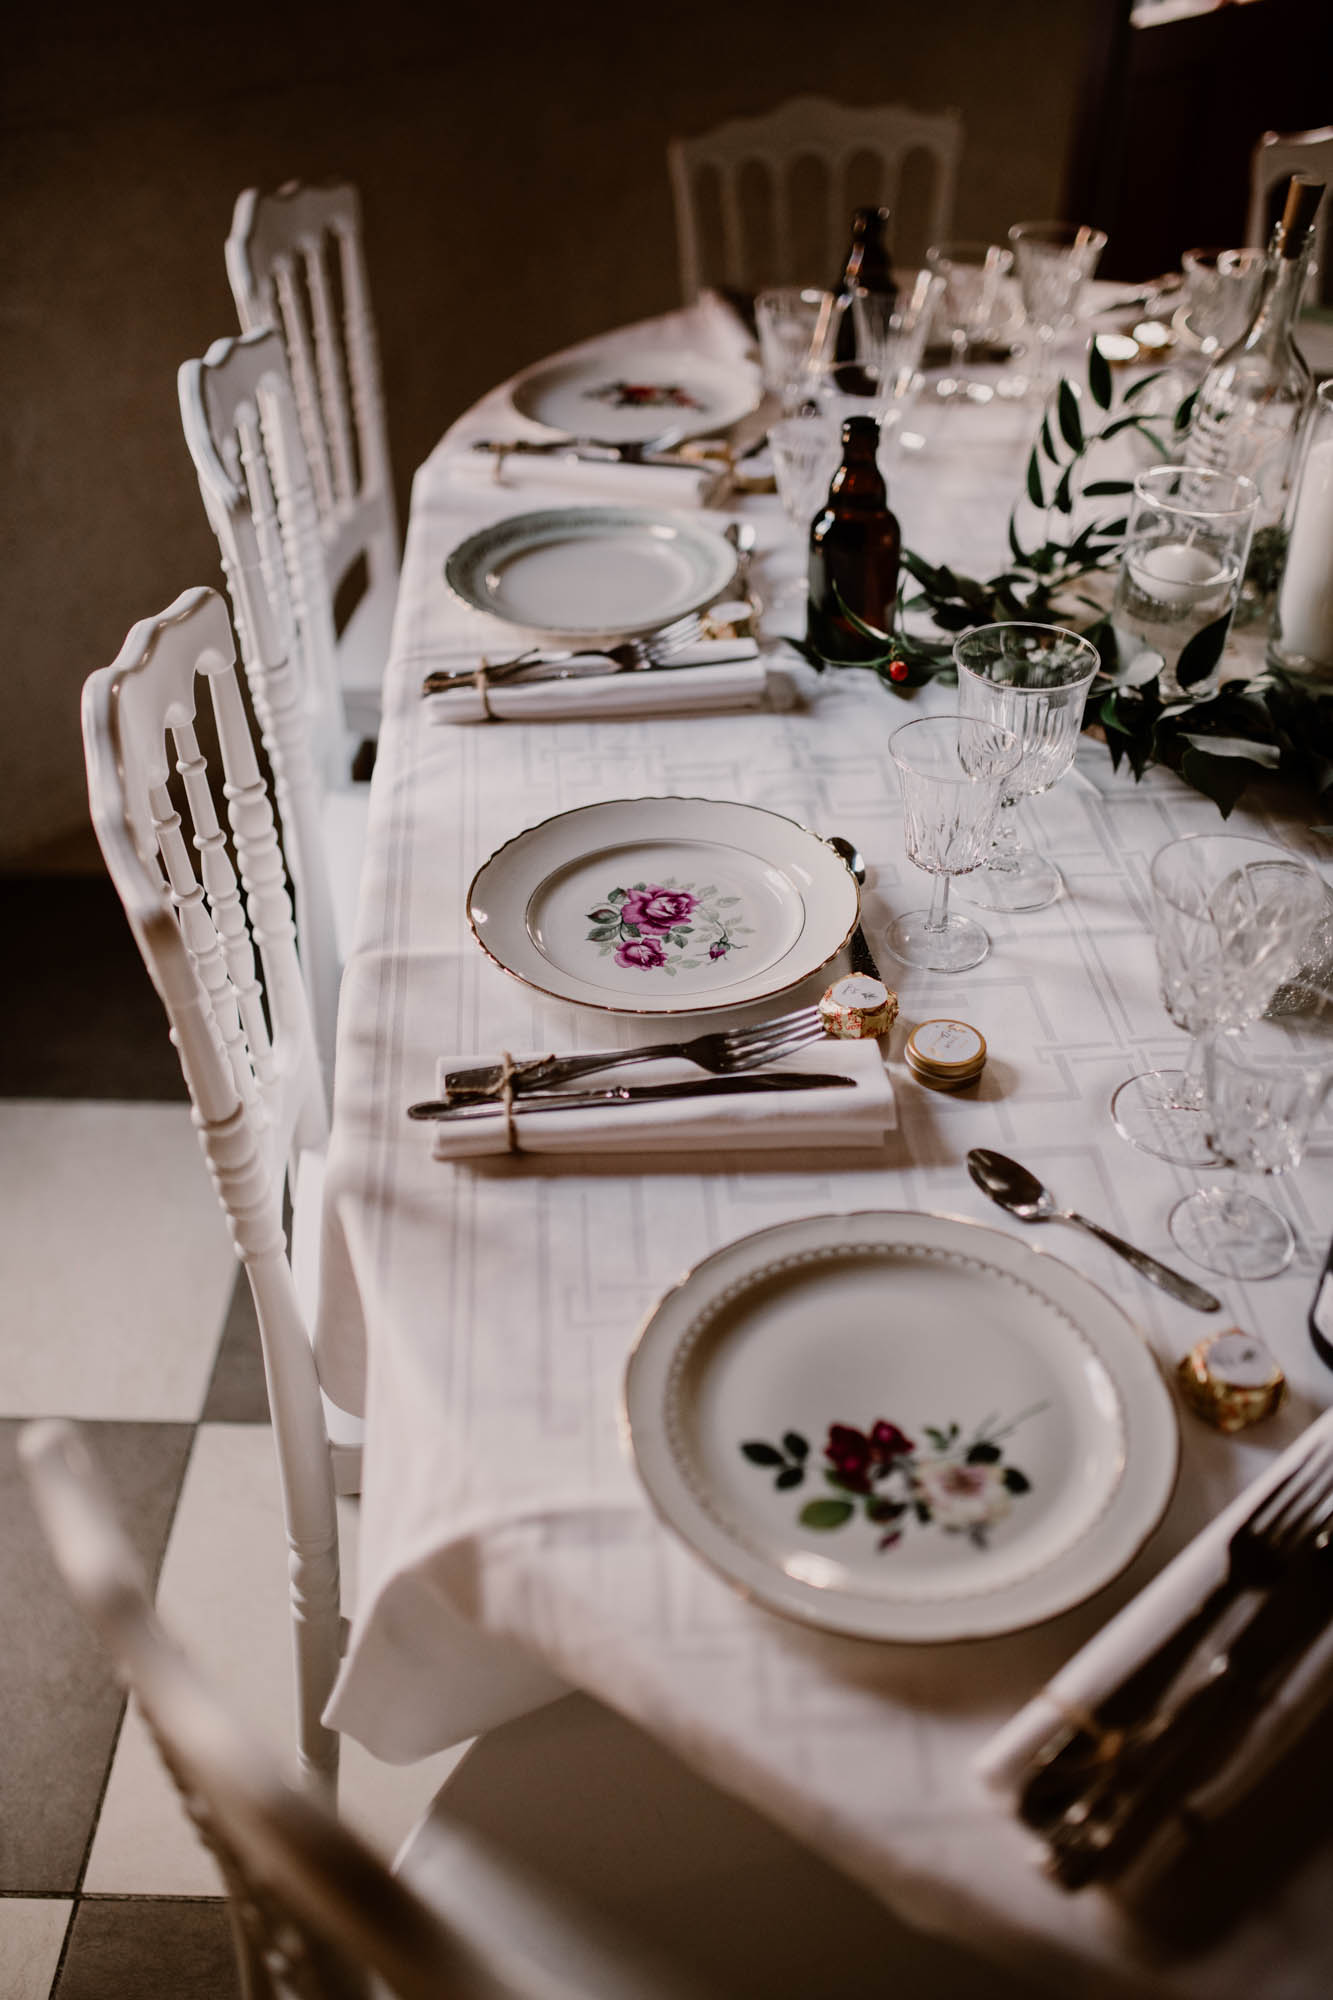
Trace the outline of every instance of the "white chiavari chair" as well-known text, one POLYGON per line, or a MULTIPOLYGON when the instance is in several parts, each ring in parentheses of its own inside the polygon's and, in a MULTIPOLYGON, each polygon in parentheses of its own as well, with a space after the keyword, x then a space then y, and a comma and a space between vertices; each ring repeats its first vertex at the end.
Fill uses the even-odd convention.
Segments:
POLYGON ((183 363, 177 379, 183 427, 210 523, 217 535, 245 670, 272 769, 296 903, 298 939, 326 1081, 332 1078, 339 975, 351 947, 365 835, 368 786, 350 781, 350 736, 337 669, 332 605, 323 566, 312 487, 281 339, 273 329, 213 343, 204 358, 183 363))
POLYGON ((397 591, 400 554, 375 327, 366 274, 359 198, 353 186, 308 187, 290 182, 270 196, 249 188, 238 197, 226 246, 226 266, 243 333, 270 326, 283 337, 314 491, 329 594, 337 613, 337 665, 350 723, 360 735, 373 735, 379 726, 380 692, 397 591))
MULTIPOLYGON (((858 200, 897 208, 909 160, 923 155, 931 167, 931 193, 918 249, 948 237, 963 130, 958 111, 925 114, 903 106, 848 108, 821 97, 801 96, 761 116, 731 120, 698 137, 670 140, 668 152, 683 296, 688 304, 711 279, 738 291, 782 282, 829 282, 847 248, 851 209, 858 200), (825 180, 823 247, 817 269, 799 266, 793 227, 793 171, 806 161, 818 162, 825 180), (709 183, 714 183, 721 241, 721 270, 705 269, 705 209, 709 183), (847 170, 867 156, 876 163, 877 191, 848 194, 847 170), (762 216, 747 216, 748 197, 762 186, 762 216), (762 268, 755 268, 755 240, 770 246, 762 268)), ((895 228, 896 246, 901 253, 903 235, 895 228)))
POLYGON ((245 715, 225 601, 211 590, 197 589, 131 630, 114 664, 90 676, 83 695, 83 729, 91 812, 103 856, 166 1012, 192 1101, 201 1145, 255 1299, 289 1546, 298 1698, 298 1747, 303 1775, 334 1784, 339 1740, 320 1720, 341 1656, 341 1634, 335 1484, 357 1490, 360 1426, 322 1399, 309 1336, 327 1113, 276 825, 245 715), (227 819, 222 823, 196 725, 201 681, 207 685, 218 740, 227 819), (290 1186, 297 1261, 307 1273, 304 1300, 298 1293, 283 1226, 283 1187, 290 1186))
POLYGON ((227 1891, 242 1990, 249 2000, 371 2000, 389 1993, 403 2000, 687 2000, 686 1990, 585 1910, 576 1924, 532 1876, 516 1871, 487 1842, 450 1823, 438 1800, 427 1823, 431 1860, 428 1897, 410 1887, 412 1843, 393 1874, 315 1798, 295 1792, 273 1775, 271 1756, 236 1721, 163 1628, 152 1607, 147 1581, 87 1446, 71 1424, 49 1419, 26 1428, 20 1446, 33 1497, 62 1578, 112 1658, 118 1677, 134 1697, 195 1828, 215 1859, 227 1891))

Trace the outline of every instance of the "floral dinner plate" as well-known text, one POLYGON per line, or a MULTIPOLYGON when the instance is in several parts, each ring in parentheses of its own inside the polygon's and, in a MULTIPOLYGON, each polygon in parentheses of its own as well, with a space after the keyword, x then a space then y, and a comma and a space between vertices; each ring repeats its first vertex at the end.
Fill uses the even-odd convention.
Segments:
POLYGON ((1125 1567, 1162 1516, 1174 1486, 1179 1442, 1174 1407, 1148 1348, 1119 1308, 1071 1267, 1001 1231, 946 1216, 900 1212, 814 1216, 747 1236, 708 1257, 659 1303, 643 1329, 625 1375, 625 1413, 635 1465, 661 1518, 730 1583, 772 1609, 825 1629, 881 1639, 923 1642, 996 1635, 1044 1620, 1089 1596, 1125 1567))
POLYGON ((504 969, 543 993, 612 1011, 656 1015, 712 1012, 751 1003, 788 990, 827 963, 844 946, 859 917, 859 890, 843 859, 825 842, 790 819, 758 807, 727 801, 663 797, 608 801, 568 811, 519 834, 484 862, 468 889, 468 920, 479 943, 504 969))
POLYGON ((585 355, 544 362, 516 379, 509 393, 519 414, 564 434, 612 444, 648 442, 670 431, 687 438, 727 428, 758 406, 760 386, 756 371, 744 361, 727 362, 688 352, 671 350, 585 355))

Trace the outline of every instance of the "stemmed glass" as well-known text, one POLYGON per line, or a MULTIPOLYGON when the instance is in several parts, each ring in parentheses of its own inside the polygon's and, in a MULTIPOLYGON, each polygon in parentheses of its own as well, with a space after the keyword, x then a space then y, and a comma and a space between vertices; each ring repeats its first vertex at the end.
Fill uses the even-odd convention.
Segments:
POLYGON ((875 375, 877 383, 876 408, 883 430, 899 418, 920 366, 935 306, 944 288, 944 279, 929 269, 899 273, 897 292, 888 294, 857 287, 852 302, 859 362, 875 375))
POLYGON ((1143 1072, 1119 1087, 1111 1101, 1112 1118, 1122 1137, 1156 1157, 1187 1167, 1216 1163, 1205 1115, 1204 1076, 1208 1047, 1217 1035, 1256 1020, 1300 961, 1308 939, 1325 906, 1325 891, 1319 876, 1295 855, 1272 843, 1242 835, 1197 834, 1168 843, 1154 857, 1150 872, 1153 926, 1164 1004, 1173 1022, 1193 1038, 1183 1067, 1143 1072))
MULTIPOLYGON (((1204 1071, 1205 1122, 1219 1162, 1236 1170, 1278 1175, 1299 1165, 1314 1118, 1333 1085, 1333 1010, 1326 995, 1311 1015, 1260 1020, 1248 1028, 1219 1036, 1206 1049, 1204 1071)), ((1183 1251, 1203 1267, 1238 1279, 1255 1280, 1278 1274, 1289 1263, 1296 1243, 1290 1225, 1275 1208, 1239 1187, 1199 1189, 1176 1206, 1168 1220, 1172 1236, 1183 1251)))
POLYGON ((936 383, 936 394, 942 398, 966 397, 974 392, 987 397, 992 393, 962 379, 973 345, 994 340, 1000 323, 1007 317, 1004 282, 1013 264, 1013 252, 998 245, 979 242, 961 242, 930 246, 926 254, 928 267, 944 281, 941 310, 950 332, 952 371, 936 383))
POLYGON ((989 951, 990 939, 979 923, 948 911, 950 877, 976 869, 984 858, 1002 785, 1021 755, 1021 743, 1011 731, 990 722, 955 713, 909 721, 893 733, 888 746, 900 776, 907 855, 915 865, 936 878, 929 908, 898 917, 886 935, 887 948, 903 963, 932 971, 961 972, 979 963, 989 951))
POLYGON ((1108 237, 1096 228, 1053 222, 1022 222, 1011 227, 1007 234, 1014 249, 1017 273, 1026 318, 1037 339, 1037 364, 1032 386, 1043 400, 1053 376, 1053 352, 1056 339, 1074 322, 1084 282, 1092 275, 1108 237))
MULTIPOLYGON (((840 427, 821 409, 809 414, 788 416, 771 426, 768 433, 769 449, 780 500, 789 520, 798 532, 803 557, 808 542, 812 521, 826 500, 831 480, 841 461, 840 427)), ((781 611, 808 596, 803 560, 799 577, 780 585, 773 600, 774 611, 781 611)))
POLYGON ((1060 893, 1063 878, 1053 862, 1025 847, 1017 830, 1015 806, 1021 797, 1039 794, 1055 783, 1072 762, 1082 724, 1086 694, 1100 663, 1096 648, 1087 640, 1060 627, 1014 622, 980 627, 954 643, 961 711, 992 721, 1013 731, 1022 744, 1022 759, 1004 784, 990 857, 965 891, 967 900, 981 907, 1006 912, 1034 910, 1048 906, 1060 893))
POLYGON ((792 411, 810 392, 813 373, 823 361, 840 315, 838 299, 821 288, 789 286, 760 291, 755 300, 755 316, 760 348, 761 374, 765 388, 778 397, 785 413, 792 411))

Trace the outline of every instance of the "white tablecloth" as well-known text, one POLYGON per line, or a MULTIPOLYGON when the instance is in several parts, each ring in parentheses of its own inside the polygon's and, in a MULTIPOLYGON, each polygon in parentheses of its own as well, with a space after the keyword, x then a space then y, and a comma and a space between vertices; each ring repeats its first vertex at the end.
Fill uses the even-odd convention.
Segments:
MULTIPOLYGON (((926 1926, 947 1928, 1072 1990, 1292 1996, 1315 1992, 1316 1937, 1329 1931, 1317 1883, 1305 1877, 1217 1951, 1173 1961, 1136 1933, 1098 1893, 1067 1899, 1037 1875, 1030 1847, 972 1775, 976 1749, 1085 1638, 1330 1398, 1303 1328, 1314 1266, 1252 1288, 1216 1281, 1229 1320, 1264 1334, 1292 1380, 1285 1412, 1242 1442, 1225 1441, 1183 1414, 1183 1472, 1164 1526, 1127 1573, 1089 1603, 1034 1631, 968 1646, 917 1648, 850 1642, 793 1626, 736 1597, 654 1521, 616 1428, 621 1375, 636 1328, 664 1289, 718 1244, 788 1217, 869 1207, 939 1209, 1020 1231, 971 1186, 963 1162, 970 1145, 996 1146, 1034 1167, 1067 1202, 1177 1265, 1165 1216, 1194 1177, 1133 1152, 1113 1132, 1106 1101, 1121 1079, 1180 1050, 1160 1003, 1147 915, 1147 865, 1164 840, 1219 824, 1214 806, 1165 775, 1136 787, 1089 741, 1068 778, 1021 813, 1027 833, 1060 861, 1070 893, 1025 918, 986 917, 994 950, 976 971, 952 979, 893 968, 903 1012, 891 1046, 900 1125, 882 1151, 808 1165, 797 1155, 672 1162, 522 1160, 440 1165, 404 1106, 434 1091, 436 1057, 455 1048, 591 1048, 648 1031, 546 1000, 499 972, 467 934, 463 895, 478 863, 523 826, 605 796, 675 793, 754 802, 855 840, 872 868, 865 919, 872 941, 891 913, 925 903, 929 884, 906 860, 886 738, 913 710, 861 672, 816 676, 792 655, 775 662, 769 708, 743 716, 430 728, 416 690, 432 645, 479 626, 447 598, 440 571, 449 546, 485 518, 537 504, 531 493, 479 497, 450 483, 441 450, 417 474, 373 791, 359 940, 343 984, 318 1351, 329 1393, 367 1414, 360 1606, 331 1718, 383 1757, 409 1760, 469 1733, 524 1696, 527 1659, 619 1707, 926 1926), (899 1060, 904 1027, 936 1013, 962 1015, 984 1031, 991 1057, 980 1087, 957 1099, 919 1087, 899 1060), (471 1659, 458 1654, 459 1619, 479 1637, 471 1659)), ((1000 404, 909 414, 890 494, 910 546, 978 570, 1003 560, 1005 516, 1023 466, 1025 412, 1000 404)), ((1053 1224, 1039 1240, 1114 1295, 1168 1365, 1207 1328, 1089 1239, 1053 1224)), ((1279 1193, 1314 1252, 1330 1224, 1327 1136, 1279 1193)), ((802 562, 775 501, 741 503, 761 531, 760 587, 798 575, 802 562)), ((680 315, 652 327, 653 346, 734 341, 726 319, 680 315)), ((1293 825, 1239 813, 1232 823, 1303 844, 1293 825)), ((499 391, 469 420, 474 431, 505 419, 499 391)), ((948 691, 930 689, 915 708, 950 706, 948 691)))

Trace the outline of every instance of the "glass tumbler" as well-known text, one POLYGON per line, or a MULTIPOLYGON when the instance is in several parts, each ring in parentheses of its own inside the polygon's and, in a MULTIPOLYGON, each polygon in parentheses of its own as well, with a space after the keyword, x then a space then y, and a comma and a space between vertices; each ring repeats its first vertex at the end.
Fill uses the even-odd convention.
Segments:
POLYGON ((1017 830, 1015 807, 1020 798, 1044 792, 1062 776, 1072 762, 1082 724, 1087 691, 1101 663, 1096 648, 1087 639, 1058 627, 1016 622, 981 627, 959 638, 954 647, 961 711, 1011 729, 1022 745, 1022 758, 1003 786, 994 838, 985 865, 963 891, 967 900, 982 907, 1010 913, 1044 908, 1059 896, 1063 880, 1055 863, 1025 847, 1017 830))
POLYGON ((1002 787, 1022 753, 1018 737, 1001 726, 959 713, 917 719, 898 728, 888 742, 899 775, 904 809, 904 831, 908 859, 935 878, 930 907, 899 917, 887 932, 886 947, 903 963, 931 971, 960 972, 980 963, 990 949, 989 935, 974 920, 948 911, 950 877, 979 868, 985 856, 1002 787))
POLYGON ((1219 663, 1244 576, 1259 495, 1256 485, 1246 476, 1189 465, 1161 465, 1138 474, 1111 614, 1121 667, 1134 686, 1157 676, 1163 698, 1201 697, 1216 687, 1219 663))

